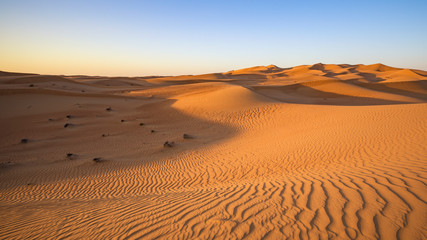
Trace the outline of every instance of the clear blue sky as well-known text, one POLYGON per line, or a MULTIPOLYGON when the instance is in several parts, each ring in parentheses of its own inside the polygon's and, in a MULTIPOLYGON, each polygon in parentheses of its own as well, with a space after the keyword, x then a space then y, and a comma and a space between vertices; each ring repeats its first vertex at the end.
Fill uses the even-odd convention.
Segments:
POLYGON ((37 0, 0 0, 0 70, 54 74, 122 75, 131 76, 193 74, 226 71, 245 67, 274 64, 283 67, 321 62, 330 63, 370 64, 379 62, 393 66, 427 70, 427 0, 349 1, 235 1, 231 0, 219 1, 177 1, 162 0, 142 1, 101 1, 55 0, 49 1, 37 0))

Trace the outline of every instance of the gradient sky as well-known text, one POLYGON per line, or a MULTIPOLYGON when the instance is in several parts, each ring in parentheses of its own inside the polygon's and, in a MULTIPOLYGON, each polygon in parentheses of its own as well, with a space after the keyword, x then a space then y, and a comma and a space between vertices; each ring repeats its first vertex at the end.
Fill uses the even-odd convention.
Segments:
POLYGON ((42 1, 0 0, 0 70, 49 74, 76 74, 118 76, 170 75, 220 72, 252 66, 273 64, 284 67, 321 62, 328 63, 370 64, 380 62, 387 65, 427 70, 427 0, 347 1, 250 1, 217 0, 177 1, 162 0, 142 1, 93 1, 63 0, 42 1))

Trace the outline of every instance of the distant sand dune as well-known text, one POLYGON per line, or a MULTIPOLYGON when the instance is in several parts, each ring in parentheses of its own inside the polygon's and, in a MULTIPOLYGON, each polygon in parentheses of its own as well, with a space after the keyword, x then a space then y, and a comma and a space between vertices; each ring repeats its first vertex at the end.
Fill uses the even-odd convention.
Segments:
POLYGON ((0 76, 0 197, 0 239, 324 239, 427 239, 427 201, 427 80, 422 71, 394 68, 383 65, 314 64, 283 69, 273 65, 198 76, 140 78, 72 77, 38 76, 39 81, 19 80, 20 75, 6 74, 0 76), (173 147, 164 148, 164 141, 174 142, 173 147), (189 134, 193 138, 184 138, 182 134, 189 134), (57 85, 61 78, 66 85, 57 85), (68 158, 66 153, 72 153, 74 158, 68 158), (99 156, 103 161, 92 161, 99 156), (64 128, 67 122, 73 127, 64 128))
POLYGON ((15 77, 9 80, 3 81, 2 82, 2 83, 13 84, 18 84, 33 83, 52 82, 72 82, 72 81, 62 77, 58 76, 48 76, 40 75, 36 75, 34 76, 25 76, 15 77))

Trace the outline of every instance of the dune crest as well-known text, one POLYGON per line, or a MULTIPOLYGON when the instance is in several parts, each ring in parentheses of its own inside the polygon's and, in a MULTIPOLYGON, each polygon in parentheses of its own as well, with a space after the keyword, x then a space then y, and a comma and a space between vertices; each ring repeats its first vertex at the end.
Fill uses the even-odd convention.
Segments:
POLYGON ((246 88, 239 86, 221 83, 213 84, 217 89, 207 93, 195 94, 185 96, 177 97, 177 101, 171 106, 184 111, 194 109, 198 109, 205 112, 213 114, 217 114, 221 112, 226 112, 230 113, 242 111, 262 106, 270 102, 274 102, 273 100, 258 94, 246 88))
POLYGON ((6 239, 336 239, 426 239, 427 201, 427 72, 420 70, 394 68, 382 64, 362 65, 318 63, 287 68, 270 65, 202 75, 141 77, 53 76, 0 72, 0 218, 0 239, 6 239))

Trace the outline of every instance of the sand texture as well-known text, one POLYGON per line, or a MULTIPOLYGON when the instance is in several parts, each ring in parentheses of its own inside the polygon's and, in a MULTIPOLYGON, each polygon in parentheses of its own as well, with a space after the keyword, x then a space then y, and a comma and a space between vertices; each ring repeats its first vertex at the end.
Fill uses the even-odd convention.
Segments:
POLYGON ((285 68, 270 65, 212 74, 166 77, 133 77, 54 76, 0 72, 0 239, 427 239, 427 71, 394 68, 383 65, 316 64, 285 68))

